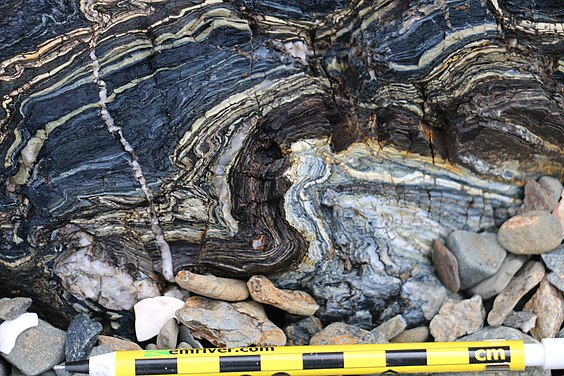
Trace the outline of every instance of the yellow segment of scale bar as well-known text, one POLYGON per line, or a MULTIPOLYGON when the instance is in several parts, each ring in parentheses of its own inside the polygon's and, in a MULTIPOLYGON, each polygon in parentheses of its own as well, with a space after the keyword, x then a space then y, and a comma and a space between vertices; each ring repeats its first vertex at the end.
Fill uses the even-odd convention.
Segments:
POLYGON ((524 370, 524 346, 522 341, 494 340, 496 341, 467 342, 349 345, 266 347, 219 349, 190 349, 176 350, 121 352, 116 352, 116 376, 135 376, 135 360, 144 359, 176 359, 176 374, 196 376, 225 375, 246 375, 253 376, 292 375, 342 375, 380 373, 455 372, 484 371, 488 367, 502 365, 513 371, 524 370), (240 357, 244 357, 249 366, 233 371, 229 364, 237 363, 240 357), (327 362, 317 362, 316 358, 323 358, 326 353, 332 353, 336 356, 327 362))

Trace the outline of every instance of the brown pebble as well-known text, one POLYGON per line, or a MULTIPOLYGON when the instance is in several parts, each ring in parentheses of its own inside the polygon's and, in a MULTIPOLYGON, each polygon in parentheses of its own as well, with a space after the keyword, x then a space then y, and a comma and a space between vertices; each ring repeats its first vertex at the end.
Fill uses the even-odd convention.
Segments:
POLYGON ((132 350, 142 350, 142 348, 136 343, 126 340, 110 336, 100 335, 98 338, 98 343, 101 345, 106 345, 111 351, 132 350))
POLYGON ((500 326, 506 318, 512 311, 515 306, 524 295, 538 284, 543 278, 545 274, 545 270, 543 264, 537 261, 528 261, 515 275, 507 285, 494 300, 493 307, 489 313, 487 319, 488 324, 492 326, 500 326))
POLYGON ((432 260, 435 266, 436 273, 439 279, 447 289, 454 293, 458 292, 460 288, 460 281, 458 269, 458 264, 457 260, 450 250, 441 242, 435 238, 432 245, 432 260))
MULTIPOLYGON (((313 336, 310 341, 310 345, 350 344, 369 343, 375 343, 373 334, 368 331, 358 327, 341 322, 337 322, 331 324, 313 336)), ((382 343, 386 342, 382 336, 382 343)))
POLYGON ((258 302, 271 305, 293 314, 307 316, 313 315, 320 307, 313 298, 308 293, 301 291, 285 290, 279 289, 267 278, 261 275, 257 275, 250 278, 247 284, 252 299, 258 302))
POLYGON ((523 204, 519 210, 518 214, 536 210, 551 211, 557 204, 558 200, 553 197, 549 192, 538 183, 531 179, 527 181, 524 190, 524 196, 523 204))
POLYGON ((553 338, 559 330, 564 321, 564 299, 561 293, 549 283, 545 276, 541 282, 539 287, 529 302, 527 302, 522 310, 526 312, 531 312, 537 315, 536 325, 530 331, 532 336, 539 340, 543 338, 553 338))
POLYGON ((180 287, 194 293, 211 298, 226 301, 243 301, 249 297, 249 292, 246 283, 243 281, 235 279, 218 277, 211 275, 204 275, 196 274, 186 270, 182 270, 176 275, 175 280, 180 287))

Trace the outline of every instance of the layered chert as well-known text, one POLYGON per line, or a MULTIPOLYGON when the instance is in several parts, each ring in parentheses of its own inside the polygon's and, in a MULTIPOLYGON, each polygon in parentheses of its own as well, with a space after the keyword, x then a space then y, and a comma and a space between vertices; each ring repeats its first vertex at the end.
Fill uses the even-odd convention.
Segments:
POLYGON ((411 325, 430 318, 446 295, 428 261, 431 240, 456 229, 493 230, 517 208, 519 192, 515 185, 498 183, 527 175, 562 173, 563 117, 562 104, 562 35, 558 16, 549 16, 552 2, 519 6, 510 1, 456 1, 384 2, 192 1, 145 2, 84 0, 78 5, 14 4, 0 30, 0 145, 2 190, 0 194, 0 293, 34 294, 34 301, 44 309, 62 309, 64 320, 83 308, 103 312, 128 309, 137 299, 157 294, 161 283, 181 268, 233 277, 278 272, 278 283, 307 290, 321 301, 320 316, 365 325, 403 310, 411 325), (528 18, 524 8, 536 7, 554 27, 536 28, 543 45, 529 54, 537 40, 511 20, 528 18))
POLYGON ((307 257, 297 270, 279 275, 278 283, 286 287, 301 288, 312 286, 315 296, 324 303, 320 316, 328 320, 347 320, 366 327, 372 327, 372 319, 385 319, 401 312, 410 325, 421 324, 435 315, 448 293, 436 278, 430 259, 430 250, 433 239, 444 238, 455 229, 478 231, 495 228, 516 212, 520 204, 518 187, 480 179, 468 171, 430 158, 407 154, 392 148, 383 148, 374 142, 355 143, 341 153, 332 152, 326 140, 318 139, 296 142, 292 148, 292 166, 286 174, 293 183, 285 196, 286 219, 310 242, 307 257))

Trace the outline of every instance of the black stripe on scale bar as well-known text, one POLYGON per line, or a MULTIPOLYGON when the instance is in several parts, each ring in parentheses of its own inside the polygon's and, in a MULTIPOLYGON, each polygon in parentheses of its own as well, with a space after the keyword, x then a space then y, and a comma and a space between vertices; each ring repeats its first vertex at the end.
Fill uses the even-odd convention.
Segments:
POLYGON ((261 371, 261 364, 260 355, 247 355, 243 356, 219 356, 219 360, 220 372, 242 372, 261 371))
POLYGON ((385 351, 386 359, 386 367, 401 366, 416 366, 427 365, 427 354, 425 349, 414 349, 412 350, 389 350, 385 351))
POLYGON ((177 374, 177 358, 170 358, 162 359, 155 358, 153 359, 135 359, 135 373, 137 376, 144 375, 152 375, 173 374, 177 374))
POLYGON ((317 369, 340 368, 344 368, 344 357, 343 352, 324 352, 320 353, 302 353, 303 367, 304 370, 309 369, 317 369))

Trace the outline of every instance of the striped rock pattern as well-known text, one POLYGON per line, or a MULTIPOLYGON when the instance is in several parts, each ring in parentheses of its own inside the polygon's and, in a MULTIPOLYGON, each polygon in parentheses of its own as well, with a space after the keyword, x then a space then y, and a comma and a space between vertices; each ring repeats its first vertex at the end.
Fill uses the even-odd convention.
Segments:
POLYGON ((432 273, 428 257, 432 238, 444 238, 452 229, 479 230, 496 227, 516 211, 520 192, 512 178, 562 172, 564 53, 562 22, 553 13, 559 1, 466 0, 418 1, 275 1, 245 0, 141 1, 85 0, 72 2, 34 1, 1 4, 0 43, 0 293, 7 294, 15 288, 32 293, 46 310, 59 310, 68 321, 76 312, 73 304, 104 313, 117 323, 129 318, 107 291, 126 291, 133 301, 158 294, 155 280, 170 281, 181 268, 232 277, 278 272, 281 287, 308 290, 321 299, 321 316, 346 319, 352 311, 386 319, 405 309, 408 324, 423 322, 438 310, 446 294, 432 273))

